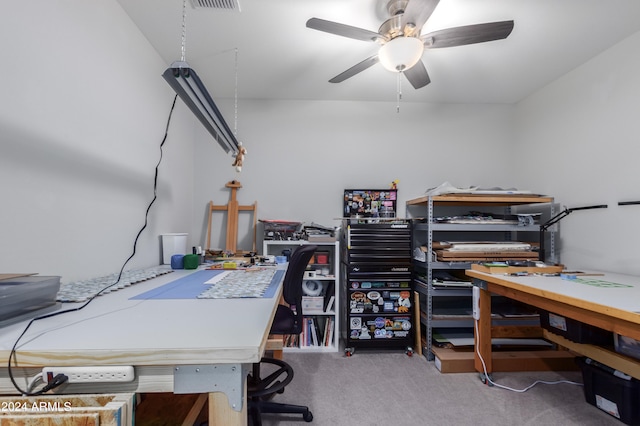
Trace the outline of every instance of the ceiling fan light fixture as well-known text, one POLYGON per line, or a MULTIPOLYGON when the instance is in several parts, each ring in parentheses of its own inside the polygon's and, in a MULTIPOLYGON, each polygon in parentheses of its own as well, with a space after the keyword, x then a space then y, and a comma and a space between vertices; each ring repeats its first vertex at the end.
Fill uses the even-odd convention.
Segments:
POLYGON ((420 39, 413 37, 396 37, 385 44, 381 47, 378 53, 378 57, 381 64, 388 70, 394 72, 400 72, 411 68, 420 60, 424 51, 424 47, 423 43, 420 39))

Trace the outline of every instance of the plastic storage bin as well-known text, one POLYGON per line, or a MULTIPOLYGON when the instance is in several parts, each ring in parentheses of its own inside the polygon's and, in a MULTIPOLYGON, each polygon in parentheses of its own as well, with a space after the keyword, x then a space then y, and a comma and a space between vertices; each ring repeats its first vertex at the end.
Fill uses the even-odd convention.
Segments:
POLYGON ((578 343, 598 345, 611 346, 613 341, 613 333, 594 326, 589 325, 573 319, 543 310, 539 310, 540 320, 541 326, 551 332, 562 336, 574 342, 578 343))
POLYGON ((640 381, 615 371, 611 368, 596 362, 588 358, 577 358, 577 362, 583 372, 584 392, 586 401, 628 425, 640 425, 640 381))
POLYGON ((616 352, 638 359, 640 359, 640 341, 636 340, 635 339, 617 334, 614 334, 614 344, 616 352))
POLYGON ((0 280, 0 321, 7 320, 25 314, 29 312, 47 307, 55 304, 57 293, 60 287, 60 276, 26 276, 0 280))

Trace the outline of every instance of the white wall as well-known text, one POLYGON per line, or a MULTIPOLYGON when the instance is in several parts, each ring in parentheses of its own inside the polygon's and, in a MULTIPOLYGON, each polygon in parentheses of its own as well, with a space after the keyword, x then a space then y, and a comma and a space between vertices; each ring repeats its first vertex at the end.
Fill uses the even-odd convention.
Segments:
POLYGON ((640 97, 640 50, 640 33, 636 33, 538 92, 520 104, 516 110, 516 144, 513 151, 512 173, 517 184, 536 188, 555 197, 558 202, 569 208, 592 205, 607 204, 607 209, 574 212, 560 222, 561 261, 573 268, 598 269, 640 275, 640 261, 636 243, 640 234, 639 206, 617 206, 618 201, 640 201, 640 181, 638 169, 640 124, 638 117, 638 101, 640 97))
MULTIPOLYGON (((636 107, 640 92, 640 58, 628 54, 640 48, 638 33, 518 105, 431 105, 403 103, 399 115, 393 103, 324 102, 240 100, 238 114, 238 135, 249 151, 242 174, 234 172, 231 161, 178 101, 159 176, 158 196, 130 267, 148 267, 160 262, 159 233, 190 232, 189 245, 205 245, 207 203, 228 204, 229 192, 223 184, 237 178, 243 185, 237 196, 241 204, 258 203, 258 217, 337 225, 343 188, 387 187, 393 179, 399 179, 399 216, 405 216, 404 200, 422 195, 426 189, 447 181, 459 186, 515 186, 555 196, 559 202, 571 207, 607 203, 608 210, 575 213, 562 222, 562 261, 573 267, 607 269, 639 274, 633 236, 639 232, 635 206, 618 207, 616 202, 640 199, 634 165, 638 156, 636 107)), ((61 275, 68 281, 117 271, 132 251, 134 237, 144 223, 144 212, 153 195, 153 177, 173 93, 160 76, 166 66, 114 0, 38 1, 6 4, 0 19, 0 41, 6 64, 0 68, 0 182, 1 272, 36 272, 61 275)), ((213 246, 224 247, 225 218, 216 217, 213 246)), ((234 100, 216 100, 231 125, 234 117, 234 100)), ((250 236, 242 235, 241 248, 245 248, 250 236)), ((241 229, 248 229, 249 221, 243 218, 241 229)))
MULTIPOLYGON (((223 187, 230 180, 239 180, 244 187, 238 191, 239 204, 251 204, 258 201, 258 218, 312 222, 336 227, 342 214, 342 190, 349 188, 388 188, 392 180, 399 179, 399 216, 405 217, 405 200, 423 195, 426 189, 448 181, 457 186, 511 186, 510 176, 506 176, 504 170, 513 138, 512 127, 513 107, 504 105, 436 105, 403 103, 398 114, 394 103, 324 102, 241 100, 238 105, 238 136, 248 151, 242 172, 238 174, 231 166, 232 158, 224 155, 215 142, 202 132, 197 140, 196 175, 194 235, 202 234, 201 244, 205 243, 207 203, 228 204, 230 191, 223 187)), ((225 248, 226 215, 214 217, 218 240, 211 246, 225 248)), ((234 122, 234 101, 218 100, 219 106, 231 127, 234 122)), ((246 235, 251 223, 240 225, 240 235, 246 235)), ((251 248, 250 235, 242 241, 242 249, 251 248)))
MULTIPOLYGON (((0 40, 3 62, 0 72, 0 200, 0 272, 36 272, 46 275, 61 275, 64 282, 117 272, 132 252, 135 236, 144 223, 145 211, 153 196, 154 170, 160 154, 159 149, 174 93, 160 75, 167 67, 114 0, 40 0, 5 3, 0 19, 0 40)), ((180 102, 174 116, 159 175, 158 200, 151 211, 148 226, 139 239, 136 256, 127 269, 157 265, 160 258, 159 233, 187 231, 192 214, 193 120, 180 102)))

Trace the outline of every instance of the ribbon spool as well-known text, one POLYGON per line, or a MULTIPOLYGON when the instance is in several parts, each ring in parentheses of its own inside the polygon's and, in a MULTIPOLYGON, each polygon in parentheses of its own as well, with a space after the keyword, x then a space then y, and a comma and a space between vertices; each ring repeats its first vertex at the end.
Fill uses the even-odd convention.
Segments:
POLYGON ((184 255, 178 254, 176 254, 171 256, 171 268, 174 269, 183 269, 184 267, 184 255))
POLYGON ((186 254, 188 255, 184 255, 183 261, 184 265, 184 269, 195 269, 198 267, 199 263, 199 256, 195 254, 186 254))
POLYGON ((302 287, 303 293, 307 296, 318 296, 322 293, 323 287, 322 283, 318 281, 314 281, 308 280, 303 282, 302 287))

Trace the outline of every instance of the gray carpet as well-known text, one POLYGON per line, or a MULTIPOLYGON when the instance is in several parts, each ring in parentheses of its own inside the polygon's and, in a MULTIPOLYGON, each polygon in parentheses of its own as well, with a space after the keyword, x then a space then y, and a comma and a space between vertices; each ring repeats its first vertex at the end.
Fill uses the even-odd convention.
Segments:
MULTIPOLYGON (((285 359, 295 369, 295 377, 282 395, 277 395, 273 401, 309 405, 314 417, 312 425, 318 426, 409 425, 512 426, 517 425, 622 425, 623 423, 585 402, 582 386, 567 384, 550 385, 540 384, 522 394, 483 384, 476 373, 442 374, 422 356, 410 357, 401 352, 371 352, 362 350, 347 358, 341 353, 285 353, 285 359)), ((583 382, 580 372, 557 372, 494 373, 493 380, 501 385, 522 389, 537 380, 555 381, 560 380, 583 382)), ((264 426, 306 424, 299 418, 284 417, 280 415, 264 415, 264 426)))

